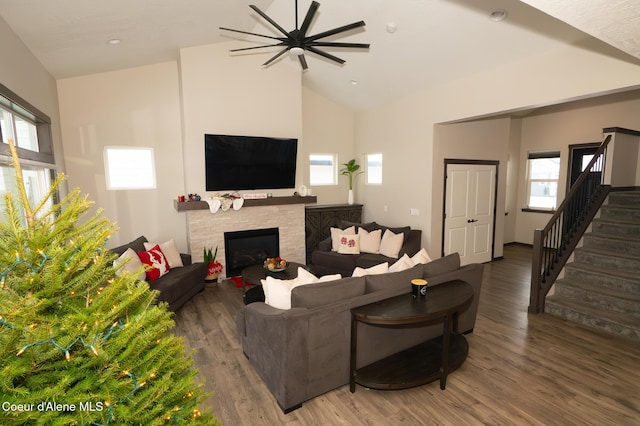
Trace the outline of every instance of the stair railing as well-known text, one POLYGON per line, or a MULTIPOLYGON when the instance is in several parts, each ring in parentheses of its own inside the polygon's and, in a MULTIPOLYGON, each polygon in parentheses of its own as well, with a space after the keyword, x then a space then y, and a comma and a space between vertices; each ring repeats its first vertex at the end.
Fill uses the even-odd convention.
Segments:
POLYGON ((565 198, 555 212, 544 229, 535 229, 534 234, 532 268, 529 313, 544 313, 545 298, 593 218, 609 193, 610 186, 603 184, 607 147, 612 137, 608 135, 593 156, 591 160, 574 184, 565 198))

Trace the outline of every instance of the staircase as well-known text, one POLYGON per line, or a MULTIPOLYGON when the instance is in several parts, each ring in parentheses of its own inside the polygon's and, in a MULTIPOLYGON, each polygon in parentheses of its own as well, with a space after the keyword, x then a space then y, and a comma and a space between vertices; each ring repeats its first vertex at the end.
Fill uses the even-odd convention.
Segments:
POLYGON ((575 322, 635 341, 640 341, 640 191, 610 192, 607 202, 601 207, 599 218, 592 220, 592 232, 584 234, 583 247, 574 250, 574 261, 565 265, 565 277, 555 282, 555 294, 546 298, 545 312, 575 322))

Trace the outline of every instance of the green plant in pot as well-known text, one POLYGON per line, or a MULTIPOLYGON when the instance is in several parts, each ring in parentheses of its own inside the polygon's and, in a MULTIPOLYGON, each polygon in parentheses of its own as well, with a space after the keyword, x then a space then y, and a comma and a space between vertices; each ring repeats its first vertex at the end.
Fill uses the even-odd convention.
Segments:
POLYGON ((348 176, 349 180, 349 193, 348 204, 354 204, 353 195, 353 177, 363 173, 363 171, 359 171, 360 167, 357 163, 355 159, 352 159, 348 162, 343 164, 344 167, 340 170, 340 174, 343 175, 348 176))
POLYGON ((205 277, 205 281, 213 283, 217 282, 218 276, 222 272, 223 268, 222 264, 216 260, 218 249, 217 245, 214 253, 211 248, 203 248, 203 256, 204 262, 207 266, 207 276, 205 277))

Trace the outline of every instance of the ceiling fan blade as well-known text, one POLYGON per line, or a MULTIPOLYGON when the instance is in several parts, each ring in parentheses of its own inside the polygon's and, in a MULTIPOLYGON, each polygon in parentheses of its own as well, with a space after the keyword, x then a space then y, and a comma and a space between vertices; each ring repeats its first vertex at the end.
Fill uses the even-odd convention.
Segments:
POLYGON ((332 47, 357 48, 369 48, 371 44, 359 43, 337 42, 320 42, 315 41, 306 45, 309 46, 332 47))
POLYGON ((304 55, 299 55, 298 57, 303 71, 308 69, 308 66, 304 55))
POLYGON ((255 46, 251 47, 232 49, 228 51, 230 52, 235 52, 251 50, 265 48, 279 46, 283 46, 286 44, 282 42, 283 43, 255 46))
POLYGON ((306 36, 306 33, 320 5, 317 1, 312 1, 301 27, 300 27, 299 31, 303 38, 306 36))
POLYGON ((355 23, 354 23, 343 26, 314 35, 306 38, 305 41, 306 42, 314 41, 319 39, 357 28, 365 26, 365 21, 360 21, 355 23))
POLYGON ((344 65, 345 62, 346 61, 335 56, 328 53, 322 51, 311 46, 307 46, 306 48, 307 50, 316 54, 320 56, 321 56, 344 65))
POLYGON ((271 39, 284 41, 286 39, 272 36, 259 34, 245 31, 232 29, 223 27, 218 28, 222 30, 229 31, 244 34, 262 37, 269 38, 271 39))
POLYGON ((288 39, 292 39, 288 32, 262 11, 256 6, 254 5, 250 5, 250 9, 251 8, 262 17, 266 20, 273 26, 286 36, 288 39))
POLYGON ((264 67, 268 66, 270 64, 281 56, 288 51, 288 48, 285 48, 275 55, 270 59, 261 65, 264 67))

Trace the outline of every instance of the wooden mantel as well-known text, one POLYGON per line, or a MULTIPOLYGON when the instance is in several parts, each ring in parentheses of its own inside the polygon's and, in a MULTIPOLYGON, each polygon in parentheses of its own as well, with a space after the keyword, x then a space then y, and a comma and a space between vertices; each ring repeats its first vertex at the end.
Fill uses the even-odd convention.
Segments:
MULTIPOLYGON (((283 196, 279 197, 271 197, 260 199, 244 199, 243 208, 246 207, 271 206, 276 205, 301 204, 312 204, 317 202, 317 196, 283 196)), ((178 212, 182 212, 194 210, 209 210, 209 204, 205 201, 191 201, 179 202, 174 199, 174 207, 178 212)))

